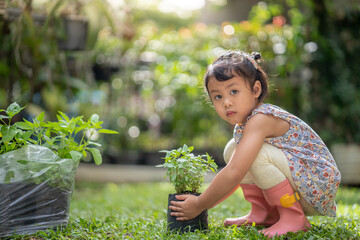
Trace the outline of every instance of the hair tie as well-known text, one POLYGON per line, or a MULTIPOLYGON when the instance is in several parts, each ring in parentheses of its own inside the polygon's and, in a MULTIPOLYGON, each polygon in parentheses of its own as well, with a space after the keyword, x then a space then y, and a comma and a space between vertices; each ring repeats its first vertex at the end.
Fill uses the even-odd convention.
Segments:
POLYGON ((256 69, 258 69, 258 64, 256 60, 261 58, 261 54, 257 52, 252 52, 251 55, 250 55, 246 53, 243 54, 253 65, 255 68, 256 69))

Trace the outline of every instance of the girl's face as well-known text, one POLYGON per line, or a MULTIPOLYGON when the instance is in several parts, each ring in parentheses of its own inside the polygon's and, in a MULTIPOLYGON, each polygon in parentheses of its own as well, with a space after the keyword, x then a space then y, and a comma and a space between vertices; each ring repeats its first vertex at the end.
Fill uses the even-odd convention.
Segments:
POLYGON ((236 76, 228 80, 220 82, 213 77, 208 81, 208 87, 209 95, 214 106, 217 112, 221 118, 233 125, 238 123, 243 124, 246 120, 247 117, 251 114, 252 110, 256 108, 259 103, 258 98, 261 93, 261 83, 258 81, 256 81, 252 91, 251 89, 242 77, 236 76))

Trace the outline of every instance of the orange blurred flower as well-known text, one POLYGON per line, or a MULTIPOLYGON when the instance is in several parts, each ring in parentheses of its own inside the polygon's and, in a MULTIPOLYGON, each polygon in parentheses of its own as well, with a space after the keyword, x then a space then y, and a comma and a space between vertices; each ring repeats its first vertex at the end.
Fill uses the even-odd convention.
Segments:
POLYGON ((281 16, 275 16, 274 18, 273 16, 273 21, 272 21, 274 25, 281 27, 285 25, 286 24, 286 20, 285 17, 281 16))
POLYGON ((197 32, 205 32, 207 28, 207 25, 203 23, 195 23, 194 27, 197 32))
POLYGON ((180 37, 181 37, 185 39, 186 38, 190 38, 192 37, 192 33, 190 29, 186 28, 181 28, 180 27, 179 32, 180 37))
POLYGON ((250 31, 252 27, 251 28, 251 23, 248 21, 241 21, 239 24, 242 30, 249 31, 250 31))

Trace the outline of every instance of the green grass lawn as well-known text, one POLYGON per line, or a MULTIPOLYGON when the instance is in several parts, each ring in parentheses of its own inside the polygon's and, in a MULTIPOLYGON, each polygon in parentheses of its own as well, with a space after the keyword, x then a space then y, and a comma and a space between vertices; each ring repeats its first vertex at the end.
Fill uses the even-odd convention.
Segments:
MULTIPOLYGON (((256 232, 261 228, 255 227, 222 227, 222 221, 227 217, 233 217, 246 214, 250 208, 250 204, 245 201, 239 189, 225 201, 209 211, 209 231, 181 234, 167 233, 166 226, 167 198, 169 193, 173 192, 172 185, 165 183, 121 184, 77 183, 71 204, 70 217, 70 222, 67 228, 56 231, 39 232, 37 235, 17 237, 11 239, 29 239, 33 240, 42 239, 220 239, 267 239, 256 232)), ((314 228, 306 233, 290 234, 277 239, 360 239, 360 188, 348 188, 342 187, 337 196, 338 218, 320 217, 308 217, 314 228)))

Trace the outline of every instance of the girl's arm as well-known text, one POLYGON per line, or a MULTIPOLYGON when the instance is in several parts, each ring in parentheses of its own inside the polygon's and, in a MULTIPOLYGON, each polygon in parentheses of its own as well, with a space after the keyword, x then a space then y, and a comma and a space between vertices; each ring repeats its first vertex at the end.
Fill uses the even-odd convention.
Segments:
POLYGON ((219 204, 225 200, 235 192, 240 186, 240 184, 237 185, 237 186, 226 195, 212 206, 209 208, 212 208, 219 204))
POLYGON ((243 135, 228 165, 223 168, 215 177, 209 186, 201 195, 197 197, 190 195, 181 195, 177 197, 180 200, 186 200, 184 201, 172 201, 171 204, 170 209, 174 211, 170 214, 177 217, 177 220, 188 220, 193 218, 200 214, 203 210, 211 208, 213 206, 233 190, 241 181, 245 176, 261 148, 266 137, 275 136, 279 136, 285 133, 286 131, 280 134, 279 131, 279 121, 284 122, 283 120, 261 114, 258 114, 249 119, 244 129, 243 135))

